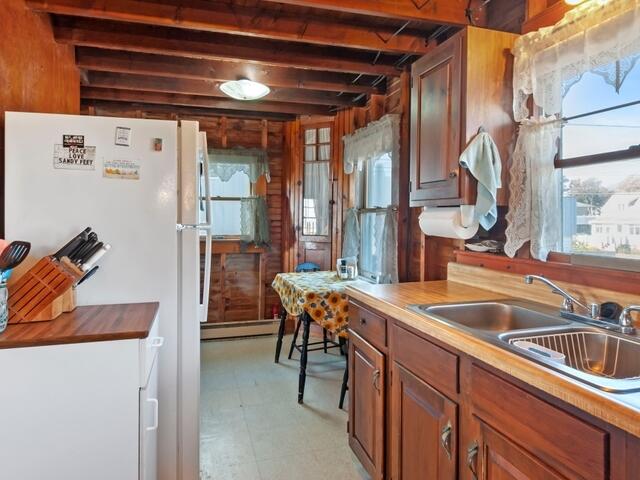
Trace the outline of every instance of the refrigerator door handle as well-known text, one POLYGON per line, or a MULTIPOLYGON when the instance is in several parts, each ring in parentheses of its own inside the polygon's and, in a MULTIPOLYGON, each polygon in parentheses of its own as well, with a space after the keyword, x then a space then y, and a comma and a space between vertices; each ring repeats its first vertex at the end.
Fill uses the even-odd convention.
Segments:
POLYGON ((202 174, 204 181, 205 199, 205 226, 199 229, 206 231, 205 258, 205 264, 202 296, 201 294, 202 302, 200 305, 200 323, 206 323, 208 316, 208 310, 210 295, 210 281, 212 265, 212 217, 211 198, 209 174, 209 166, 208 151, 206 139, 206 133, 202 132, 199 134, 202 136, 203 162, 204 170, 202 174))

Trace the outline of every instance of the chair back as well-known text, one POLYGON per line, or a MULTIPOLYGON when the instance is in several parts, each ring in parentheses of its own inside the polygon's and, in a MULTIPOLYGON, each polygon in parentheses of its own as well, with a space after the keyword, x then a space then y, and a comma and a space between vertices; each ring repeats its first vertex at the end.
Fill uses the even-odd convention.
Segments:
POLYGON ((320 271, 320 267, 319 265, 312 262, 306 262, 300 264, 296 266, 295 271, 296 273, 311 272, 315 272, 320 271))

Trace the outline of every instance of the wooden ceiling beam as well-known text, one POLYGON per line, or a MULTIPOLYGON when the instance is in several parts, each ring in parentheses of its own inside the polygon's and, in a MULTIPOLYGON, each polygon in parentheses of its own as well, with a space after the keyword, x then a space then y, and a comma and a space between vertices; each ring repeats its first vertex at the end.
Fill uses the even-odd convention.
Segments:
MULTIPOLYGON (((220 82, 216 81, 173 78, 102 72, 90 72, 82 82, 83 86, 97 87, 101 88, 168 93, 175 93, 189 95, 197 95, 229 99, 219 88, 220 82)), ((355 103, 353 95, 339 95, 333 92, 293 89, 273 89, 270 94, 260 101, 301 103, 319 105, 342 106, 362 106, 362 101, 355 103)))
MULTIPOLYGON (((469 0, 264 0, 270 2, 282 3, 296 6, 309 7, 334 11, 412 21, 410 20, 455 26, 464 26, 470 23, 466 15, 466 10, 469 5, 469 0)), ((474 12, 474 23, 482 27, 485 21, 484 17, 485 13, 481 1, 477 0, 472 0, 471 5, 474 12)))
MULTIPOLYGON (((274 87, 306 89, 350 93, 383 94, 386 89, 386 82, 382 81, 376 86, 364 84, 362 79, 355 84, 356 75, 343 73, 327 72, 271 66, 266 66, 244 62, 193 59, 180 57, 78 47, 76 51, 76 62, 79 68, 94 71, 148 75, 162 77, 224 81, 246 78, 274 87)), ((371 82, 371 77, 363 77, 371 82)))
POLYGON ((178 28, 223 33, 279 40, 398 53, 423 54, 427 52, 426 38, 391 27, 374 27, 334 22, 327 16, 306 18, 279 11, 252 8, 226 3, 201 0, 182 0, 179 4, 154 2, 146 0, 113 0, 88 2, 84 0, 27 0, 27 4, 34 10, 49 13, 178 28))
POLYGON ((220 98, 191 95, 125 90, 90 87, 81 87, 81 99, 117 101, 122 102, 154 104, 232 110, 277 113, 282 113, 298 115, 306 114, 311 115, 332 115, 332 111, 329 106, 267 101, 262 100, 256 101, 240 101, 228 98, 220 98))
POLYGON ((150 116, 154 118, 175 119, 190 119, 194 120, 225 116, 233 118, 268 119, 266 120, 285 121, 296 119, 294 114, 283 114, 279 113, 216 109, 172 106, 153 104, 131 103, 84 99, 81 103, 81 114, 93 114, 103 116, 131 117, 136 118, 140 112, 145 116, 150 116))
POLYGON ((190 31, 113 22, 81 19, 75 20, 65 17, 57 19, 54 31, 56 40, 60 43, 117 50, 168 55, 215 60, 228 60, 249 62, 260 64, 324 71, 358 73, 372 75, 398 76, 401 72, 392 65, 380 63, 374 65, 373 60, 376 56, 373 52, 365 54, 355 55, 345 50, 328 47, 308 46, 270 40, 257 41, 251 38, 213 33, 190 31))

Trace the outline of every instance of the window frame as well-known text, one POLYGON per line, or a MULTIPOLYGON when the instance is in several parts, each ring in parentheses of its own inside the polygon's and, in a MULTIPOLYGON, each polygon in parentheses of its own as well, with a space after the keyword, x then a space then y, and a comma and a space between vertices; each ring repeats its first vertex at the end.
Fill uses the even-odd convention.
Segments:
MULTIPOLYGON (((362 182, 362 188, 356 187, 356 191, 360 194, 356 200, 358 207, 357 215, 358 217, 358 223, 362 229, 364 215, 375 215, 385 213, 390 206, 397 215, 399 211, 397 188, 396 181, 398 177, 394 174, 397 167, 394 163, 393 158, 393 152, 385 152, 391 159, 392 164, 391 185, 391 204, 385 207, 378 206, 374 207, 366 207, 369 190, 369 169, 371 165, 375 160, 371 159, 365 162, 362 171, 354 171, 355 179, 356 182, 362 182)), ((362 268, 362 235, 361 235, 357 262, 358 268, 358 276, 363 280, 374 283, 379 283, 379 276, 362 268)))
MULTIPOLYGON (((212 190, 210 196, 208 199, 209 202, 220 201, 224 202, 229 201, 240 201, 245 198, 250 198, 256 196, 256 183, 252 183, 247 174, 247 178, 249 182, 249 195, 245 197, 238 197, 226 196, 214 195, 212 190)), ((241 239, 241 232, 237 233, 239 234, 223 235, 216 234, 212 232, 212 241, 231 241, 229 240, 238 241, 241 239)), ((211 181, 211 177, 208 175, 205 177, 207 181, 211 181)), ((202 196, 201 199, 206 199, 206 197, 202 196)), ((213 204, 211 204, 211 208, 213 209, 213 204)))
POLYGON ((326 242, 333 237, 333 208, 335 203, 334 196, 334 185, 335 181, 333 173, 334 171, 335 147, 333 139, 335 125, 331 122, 316 122, 302 125, 300 131, 300 159, 299 196, 300 200, 298 217, 299 215, 298 233, 301 241, 320 242, 326 242), (327 221, 328 226, 326 235, 304 234, 305 208, 304 204, 305 194, 304 169, 306 164, 328 164, 329 205, 327 207, 328 216, 327 221), (316 160, 310 161, 306 161, 305 146, 316 146, 316 160), (318 160, 319 156, 319 149, 320 145, 329 145, 330 151, 328 160, 318 160), (306 144, 305 136, 307 130, 316 130, 316 142, 312 144, 306 144), (324 128, 329 128, 329 141, 320 143, 319 141, 319 130, 324 128))
MULTIPOLYGON (((574 157, 562 158, 563 136, 563 127, 558 142, 558 149, 554 161, 554 168, 562 172, 566 169, 596 165, 614 163, 622 161, 640 159, 640 144, 630 145, 627 149, 610 151, 574 157)), ((571 264, 637 272, 640 271, 640 258, 630 258, 604 255, 597 252, 591 253, 564 251, 562 246, 560 251, 551 252, 560 255, 567 256, 571 264)), ((581 113, 567 117, 562 116, 559 120, 563 125, 573 120, 634 106, 640 104, 640 98, 633 101, 581 113)), ((600 235, 608 234, 613 227, 605 227, 605 223, 593 224, 593 233, 600 235)), ((564 206, 564 196, 561 182, 559 186, 561 193, 561 211, 559 215, 563 216, 564 206)), ((559 242, 561 246, 564 242, 564 225, 562 225, 559 242)), ((540 108, 534 107, 539 116, 543 113, 540 108)), ((633 225, 627 224, 630 233, 633 225)), ((564 178, 563 172, 560 179, 564 178)))

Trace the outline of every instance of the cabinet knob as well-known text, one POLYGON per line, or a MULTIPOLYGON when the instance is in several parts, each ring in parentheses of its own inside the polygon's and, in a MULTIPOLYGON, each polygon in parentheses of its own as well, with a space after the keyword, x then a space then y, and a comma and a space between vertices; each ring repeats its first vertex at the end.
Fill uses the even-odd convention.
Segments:
POLYGON ((365 325, 366 323, 366 319, 362 317, 359 320, 360 325, 365 325))
POLYGON ((453 170, 449 172, 449 178, 452 179, 456 178, 458 176, 458 172, 457 170, 453 170))
POLYGON ((473 480, 478 480, 477 473, 477 457, 479 449, 477 442, 473 442, 467 449, 467 466, 471 473, 473 480))
POLYGON ((451 459, 451 446, 452 426, 450 420, 443 428, 441 432, 441 444, 446 453, 448 458, 451 459))
POLYGON ((379 369, 376 369, 373 373, 373 375, 372 382, 375 389, 380 393, 379 379, 381 373, 379 369))

